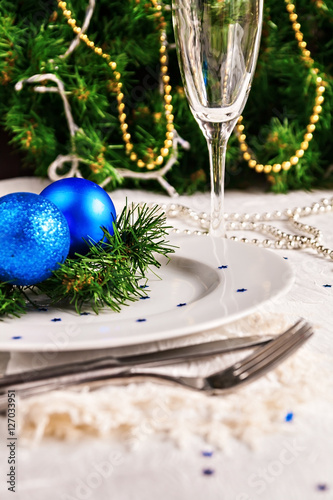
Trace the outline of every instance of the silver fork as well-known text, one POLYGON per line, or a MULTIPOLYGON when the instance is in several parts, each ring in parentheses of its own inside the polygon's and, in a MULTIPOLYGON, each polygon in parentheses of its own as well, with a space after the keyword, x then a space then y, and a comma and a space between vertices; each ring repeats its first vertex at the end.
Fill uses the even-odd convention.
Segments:
POLYGON ((251 354, 227 368, 221 371, 215 373, 207 377, 175 377, 163 374, 131 372, 130 371, 115 375, 109 379, 140 378, 144 380, 148 378, 182 386, 186 388, 204 392, 213 395, 218 395, 229 391, 239 386, 252 381, 262 376, 279 364, 293 353, 311 337, 314 332, 312 326, 303 320, 299 320, 298 322, 285 332, 278 336, 268 344, 263 347, 258 347, 251 354))
MULTIPOLYGON (((313 333, 312 326, 304 320, 300 320, 289 329, 272 340, 265 346, 256 348, 251 354, 224 370, 215 373, 207 377, 177 377, 145 371, 139 372, 137 367, 128 368, 116 373, 111 369, 103 368, 82 376, 79 379, 72 375, 68 376, 65 381, 59 383, 55 381, 51 384, 45 380, 45 384, 16 391, 18 395, 25 397, 46 392, 66 386, 87 383, 96 383, 100 386, 110 381, 123 382, 127 379, 144 380, 150 379, 182 386, 186 388, 204 392, 210 394, 220 394, 261 377, 297 350, 313 333)), ((0 395, 0 411, 4 410, 6 403, 6 395, 0 395)))

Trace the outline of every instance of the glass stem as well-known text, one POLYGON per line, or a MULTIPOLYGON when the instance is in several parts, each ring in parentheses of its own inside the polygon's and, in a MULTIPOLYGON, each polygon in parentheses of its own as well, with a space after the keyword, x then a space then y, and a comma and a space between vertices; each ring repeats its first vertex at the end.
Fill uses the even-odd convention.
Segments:
POLYGON ((226 150, 227 144, 232 128, 230 126, 230 122, 224 123, 211 123, 209 129, 209 134, 206 127, 206 136, 209 153, 210 163, 211 191, 211 216, 209 233, 213 236, 220 237, 226 237, 224 218, 224 188, 225 166, 226 150))

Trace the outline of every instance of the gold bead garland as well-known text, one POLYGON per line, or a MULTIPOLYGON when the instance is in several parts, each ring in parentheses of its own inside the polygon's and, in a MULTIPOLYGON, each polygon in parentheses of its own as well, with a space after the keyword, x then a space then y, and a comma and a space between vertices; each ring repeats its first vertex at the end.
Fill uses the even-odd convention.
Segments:
MULTIPOLYGON (((315 78, 316 90, 315 103, 304 135, 303 140, 293 156, 280 164, 276 163, 272 165, 268 164, 264 165, 257 162, 251 155, 246 140, 246 136, 244 133, 243 116, 239 117, 236 127, 236 132, 244 160, 248 162, 249 167, 254 169, 259 173, 263 172, 267 174, 272 172, 277 173, 282 170, 286 171, 298 163, 299 159, 302 158, 305 152, 308 148, 309 144, 313 137, 313 132, 315 131, 319 116, 322 111, 322 104, 324 101, 323 93, 325 92, 325 83, 318 74, 319 68, 311 68, 312 73, 315 78)), ((303 39, 303 35, 301 31, 301 26, 299 22, 296 22, 298 17, 295 11, 295 5, 289 0, 285 0, 287 10, 292 27, 295 32, 295 36, 302 55, 302 59, 310 68, 314 63, 310 51, 306 48, 307 44, 303 39)))
POLYGON ((124 95, 122 89, 121 75, 117 69, 117 63, 111 60, 110 55, 104 52, 101 47, 95 46, 94 42, 90 40, 86 34, 81 33, 81 28, 77 25, 76 21, 72 16, 72 12, 68 10, 66 2, 58 0, 58 6, 61 10, 68 23, 72 28, 74 33, 78 35, 82 41, 98 55, 105 59, 108 65, 113 72, 113 76, 115 80, 115 88, 118 112, 118 117, 122 134, 122 138, 125 145, 125 150, 131 161, 135 162, 139 168, 146 168, 150 171, 157 166, 161 166, 169 153, 173 143, 172 141, 174 133, 174 120, 171 91, 170 78, 168 75, 168 58, 166 54, 166 47, 167 41, 165 31, 165 20, 161 13, 162 8, 156 0, 150 0, 152 5, 156 11, 154 16, 159 28, 159 36, 160 46, 159 50, 160 56, 160 68, 164 91, 164 107, 167 123, 164 144, 156 158, 151 160, 147 163, 142 159, 138 158, 137 154, 133 150, 134 146, 131 140, 131 135, 128 131, 127 115, 124 111, 126 106, 123 102, 124 95))

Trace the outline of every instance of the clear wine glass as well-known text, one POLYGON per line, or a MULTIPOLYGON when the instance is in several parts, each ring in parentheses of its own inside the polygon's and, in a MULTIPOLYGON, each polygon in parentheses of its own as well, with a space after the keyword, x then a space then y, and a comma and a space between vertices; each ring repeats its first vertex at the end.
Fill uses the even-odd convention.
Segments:
POLYGON ((214 236, 225 236, 223 203, 224 191, 224 177, 226 148, 229 137, 246 103, 255 69, 259 49, 262 23, 263 0, 173 0, 173 20, 178 59, 185 91, 190 108, 207 141, 210 160, 211 190, 211 205, 210 234, 214 236))

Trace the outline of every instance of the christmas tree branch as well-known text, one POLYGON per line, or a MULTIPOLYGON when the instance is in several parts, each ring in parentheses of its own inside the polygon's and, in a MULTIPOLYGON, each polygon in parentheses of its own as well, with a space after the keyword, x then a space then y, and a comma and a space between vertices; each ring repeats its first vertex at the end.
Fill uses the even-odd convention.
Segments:
MULTIPOLYGON (((135 205, 130 208, 125 207, 114 226, 114 232, 112 236, 105 228, 103 244, 98 243, 90 248, 86 256, 76 255, 75 259, 69 258, 45 281, 32 287, 17 287, 0 282, 0 316, 9 315, 19 316, 25 311, 26 295, 28 291, 47 296, 51 304, 56 305, 60 303, 74 306, 78 314, 85 307, 89 307, 97 313, 104 307, 108 307, 114 311, 120 311, 121 307, 146 295, 141 281, 147 279, 147 271, 154 267, 158 269, 161 265, 157 259, 157 255, 166 257, 174 251, 174 247, 168 243, 166 238, 169 227, 165 225, 165 213, 159 213, 159 208, 135 205)), ((29 301, 33 302, 30 296, 29 301)))
POLYGON ((23 293, 19 287, 15 287, 11 285, 6 283, 0 282, 0 316, 14 316, 18 317, 26 312, 26 302, 23 293))

